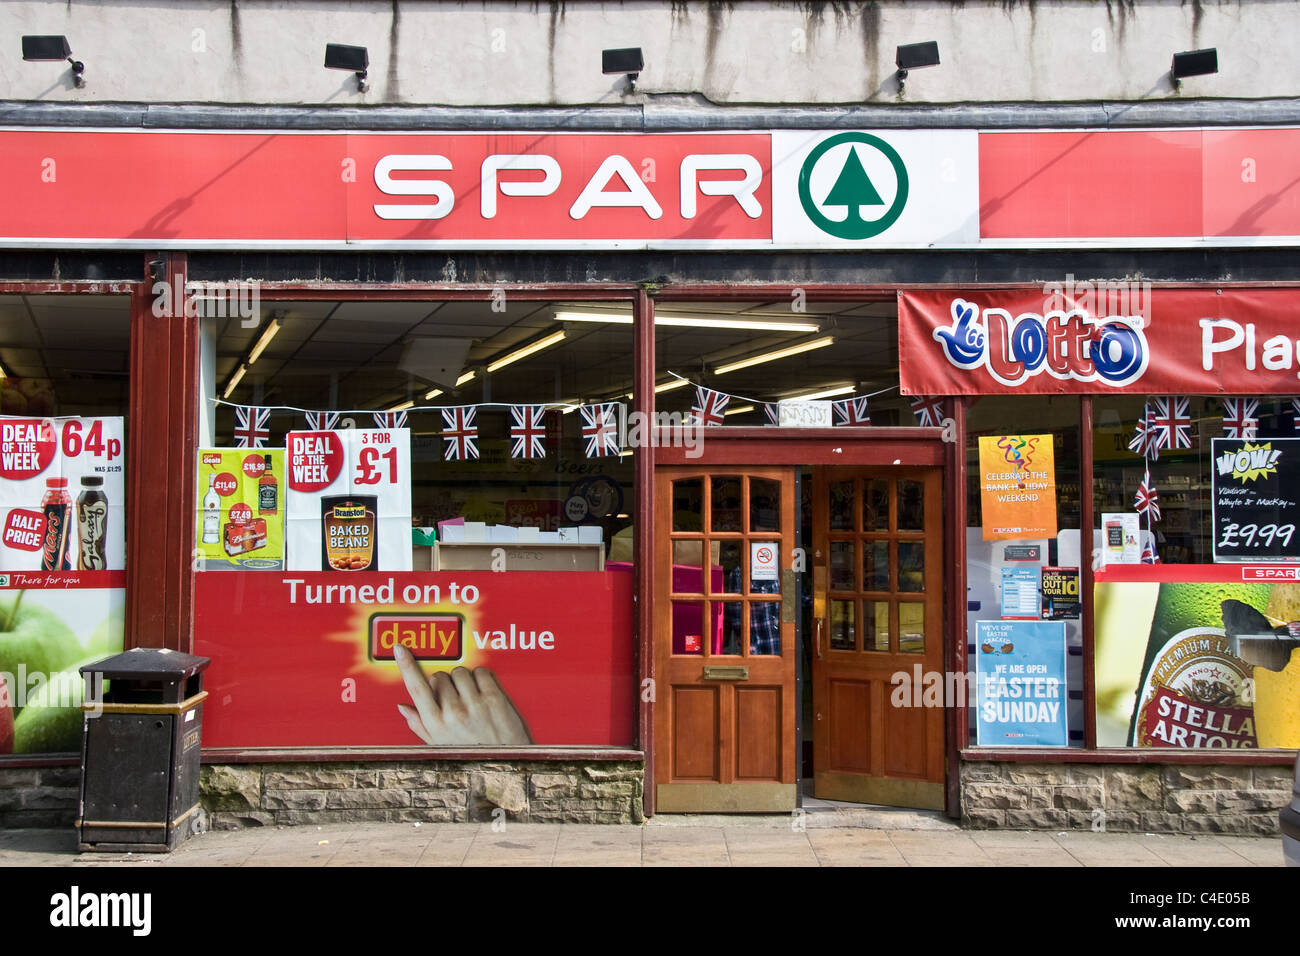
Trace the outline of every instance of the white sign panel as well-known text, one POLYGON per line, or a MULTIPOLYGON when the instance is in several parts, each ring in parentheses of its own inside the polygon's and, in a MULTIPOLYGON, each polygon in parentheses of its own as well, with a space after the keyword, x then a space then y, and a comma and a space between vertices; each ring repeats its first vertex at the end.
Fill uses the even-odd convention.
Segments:
POLYGON ((778 406, 778 422, 780 427, 830 427, 832 423, 832 403, 828 401, 779 401, 778 406))
POLYGON ((978 132, 971 130, 883 131, 773 131, 773 245, 784 248, 840 246, 844 247, 939 248, 979 244, 978 132))
POLYGON ((120 418, 0 418, 0 571, 91 571, 120 570, 125 567, 124 472, 124 420, 120 418))
POLYGON ((335 431, 289 432, 286 441, 286 568, 293 571, 407 571, 412 570, 410 468, 410 430, 404 429, 351 429, 335 431))

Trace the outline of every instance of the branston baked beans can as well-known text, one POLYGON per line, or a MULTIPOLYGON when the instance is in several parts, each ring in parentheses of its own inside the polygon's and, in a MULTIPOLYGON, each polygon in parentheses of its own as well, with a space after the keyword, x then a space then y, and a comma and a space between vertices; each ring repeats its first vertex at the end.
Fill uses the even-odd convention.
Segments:
POLYGON ((376 496, 326 496, 321 499, 322 511, 322 570, 357 571, 378 570, 376 496))

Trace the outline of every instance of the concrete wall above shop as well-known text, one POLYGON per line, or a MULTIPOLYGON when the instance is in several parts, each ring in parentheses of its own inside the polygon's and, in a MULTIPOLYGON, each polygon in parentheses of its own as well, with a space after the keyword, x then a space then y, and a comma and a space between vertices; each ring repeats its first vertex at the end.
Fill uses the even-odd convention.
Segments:
POLYGON ((1207 98, 1252 98, 1300 96, 1300 17, 1293 0, 1215 3, 1196 0, 1025 2, 722 3, 470 2, 330 2, 71 0, 67 3, 9 2, 0 7, 0 99, 91 102, 308 104, 325 105, 431 104, 468 106, 625 104, 662 94, 695 95, 719 104, 899 103, 894 62, 898 44, 937 40, 942 66, 912 71, 902 103, 1123 101, 1207 98), (66 34, 75 57, 86 64, 86 87, 76 90, 67 64, 23 62, 19 46, 20 34, 66 34), (370 55, 370 92, 358 93, 352 75, 322 68, 326 42, 365 45, 370 55), (623 77, 600 74, 601 49, 640 45, 647 61, 635 94, 627 94, 623 77), (1221 73, 1188 79, 1176 93, 1168 77, 1173 52, 1216 46, 1221 73))

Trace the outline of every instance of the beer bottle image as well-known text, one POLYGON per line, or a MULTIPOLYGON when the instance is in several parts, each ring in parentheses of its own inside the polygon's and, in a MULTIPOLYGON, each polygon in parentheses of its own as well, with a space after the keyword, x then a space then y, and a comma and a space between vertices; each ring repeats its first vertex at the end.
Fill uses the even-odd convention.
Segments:
POLYGON ((71 536, 69 526, 72 516, 72 502, 67 490, 67 478, 46 478, 46 492, 41 505, 45 519, 45 531, 41 548, 42 570, 70 570, 72 566, 69 550, 71 536))
POLYGON ((78 570, 103 570, 107 568, 106 540, 108 500, 102 489, 103 478, 99 476, 86 476, 81 478, 82 489, 78 497, 76 509, 79 533, 78 570))
POLYGON ((1167 582, 1161 584, 1144 657, 1136 702, 1130 724, 1129 744, 1140 747, 1199 748, 1257 748, 1252 693, 1248 689, 1252 666, 1237 655, 1237 643, 1224 629, 1224 603, 1239 602, 1261 609, 1267 601, 1271 585, 1216 582, 1167 582))

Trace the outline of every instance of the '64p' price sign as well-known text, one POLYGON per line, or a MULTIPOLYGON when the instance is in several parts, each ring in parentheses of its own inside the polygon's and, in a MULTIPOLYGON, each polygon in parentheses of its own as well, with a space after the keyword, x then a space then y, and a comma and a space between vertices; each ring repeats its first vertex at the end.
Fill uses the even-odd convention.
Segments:
POLYGON ((1275 438, 1250 441, 1231 439, 1213 439, 1211 468, 1213 501, 1214 557, 1215 562, 1300 562, 1300 536, 1296 533, 1300 518, 1300 438, 1275 438))
POLYGON ((290 570, 392 570, 411 570, 410 431, 404 428, 289 432, 286 441, 286 567, 290 570))

